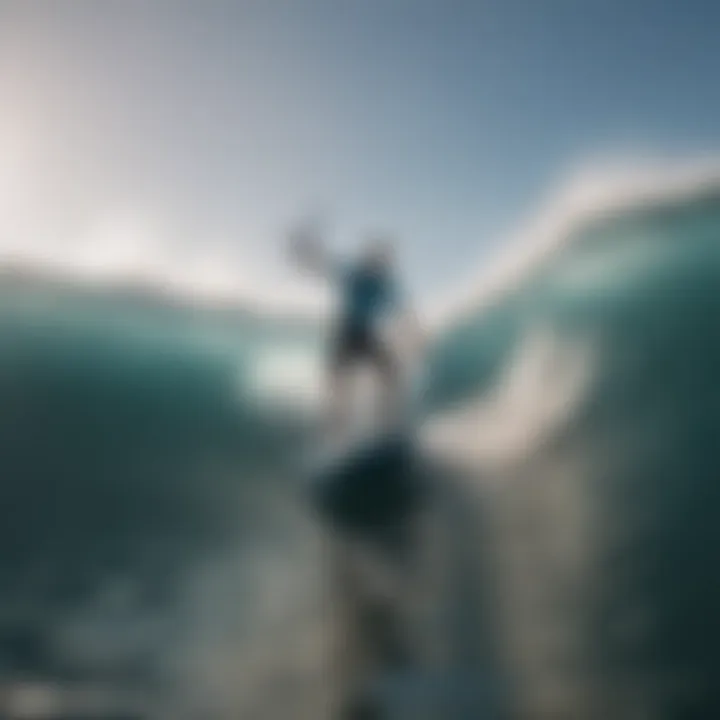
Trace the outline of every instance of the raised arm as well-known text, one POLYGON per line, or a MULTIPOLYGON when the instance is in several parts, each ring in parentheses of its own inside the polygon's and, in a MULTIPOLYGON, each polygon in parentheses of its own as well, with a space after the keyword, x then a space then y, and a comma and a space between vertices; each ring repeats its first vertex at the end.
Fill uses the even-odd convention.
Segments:
POLYGON ((305 226, 290 233, 289 242, 289 253, 291 258, 301 269, 326 278, 333 280, 338 276, 339 266, 337 262, 327 251, 322 241, 320 233, 316 229, 305 226))

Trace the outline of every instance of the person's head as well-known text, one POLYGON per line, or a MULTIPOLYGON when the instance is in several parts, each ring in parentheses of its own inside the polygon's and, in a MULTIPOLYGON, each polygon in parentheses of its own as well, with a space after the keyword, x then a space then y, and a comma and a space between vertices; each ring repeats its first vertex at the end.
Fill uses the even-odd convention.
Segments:
POLYGON ((371 237, 363 249, 361 258, 364 265, 372 270, 381 271, 388 271, 393 268, 395 261, 395 246, 391 238, 386 235, 376 235, 371 237))

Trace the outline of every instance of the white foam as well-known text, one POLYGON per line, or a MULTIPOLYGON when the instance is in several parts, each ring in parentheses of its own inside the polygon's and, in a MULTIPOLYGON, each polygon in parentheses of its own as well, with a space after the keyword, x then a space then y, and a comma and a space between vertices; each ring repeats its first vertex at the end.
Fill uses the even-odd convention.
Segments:
POLYGON ((559 427, 571 421, 591 387, 599 357, 597 348, 590 338, 564 338, 548 326, 537 325, 529 330, 509 363, 503 376, 488 395, 473 399, 469 403, 441 414, 426 426, 424 437, 429 446, 465 466, 490 470, 524 458, 535 451, 559 427))
MULTIPOLYGON (((236 243, 216 243, 211 250, 203 246, 191 257, 182 258, 150 219, 117 213, 99 219, 90 232, 69 245, 42 238, 15 242, 9 232, 0 237, 0 270, 14 269, 72 283, 122 288, 142 288, 143 292, 223 308, 253 309, 259 313, 286 318, 315 319, 326 315, 331 305, 329 292, 289 275, 264 273, 251 257, 238 256, 236 243)), ((467 280, 453 282, 452 290, 435 298, 424 298, 423 313, 430 335, 459 316, 478 311, 524 279, 542 259, 569 241, 571 234, 594 217, 649 203, 681 200, 720 185, 720 157, 705 157, 698 160, 678 161, 628 161, 598 162, 569 174, 535 215, 499 246, 506 248, 496 261, 485 262, 467 280)))
POLYGON ((470 313, 478 312, 527 278, 537 265, 572 239, 576 232, 593 219, 650 204, 682 201, 720 186, 720 157, 714 156, 698 160, 676 161, 609 162, 584 168, 570 174, 536 215, 500 246, 506 249, 495 262, 484 265, 457 290, 452 290, 428 306, 426 315, 430 331, 434 331, 470 313))

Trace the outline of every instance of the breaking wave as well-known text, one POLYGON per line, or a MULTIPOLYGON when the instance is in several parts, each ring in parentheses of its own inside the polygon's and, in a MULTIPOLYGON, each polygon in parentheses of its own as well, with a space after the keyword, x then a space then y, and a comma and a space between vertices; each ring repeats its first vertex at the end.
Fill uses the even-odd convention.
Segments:
MULTIPOLYGON (((307 442, 319 393, 322 326, 315 317, 293 317, 240 302, 199 302, 197 296, 154 280, 137 286, 82 283, 76 275, 13 265, 0 279, 0 494, 0 583, 0 665, 12 684, 11 703, 45 702, 47 718, 72 702, 122 707, 133 717, 317 717, 324 688, 319 538, 292 489, 296 461, 307 442)), ((715 441, 720 407, 715 375, 720 357, 720 180, 706 171, 680 172, 622 188, 611 201, 585 182, 555 205, 517 253, 469 294, 436 313, 422 408, 428 440, 442 466, 462 469, 464 491, 481 503, 488 523, 495 595, 503 671, 516 684, 518 716, 587 718, 710 717, 718 701, 711 679, 719 661, 714 610, 720 600, 713 570, 720 514, 715 441)))

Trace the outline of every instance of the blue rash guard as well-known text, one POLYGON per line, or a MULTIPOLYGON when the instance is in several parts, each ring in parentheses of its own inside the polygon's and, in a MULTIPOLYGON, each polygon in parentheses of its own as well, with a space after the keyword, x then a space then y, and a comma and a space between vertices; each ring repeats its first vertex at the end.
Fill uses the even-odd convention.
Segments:
POLYGON ((399 303, 399 294, 396 282, 391 273, 378 272, 358 265, 341 268, 340 277, 340 285, 342 296, 340 322, 340 326, 352 331, 371 334, 376 330, 379 322, 386 313, 396 308, 399 303))

